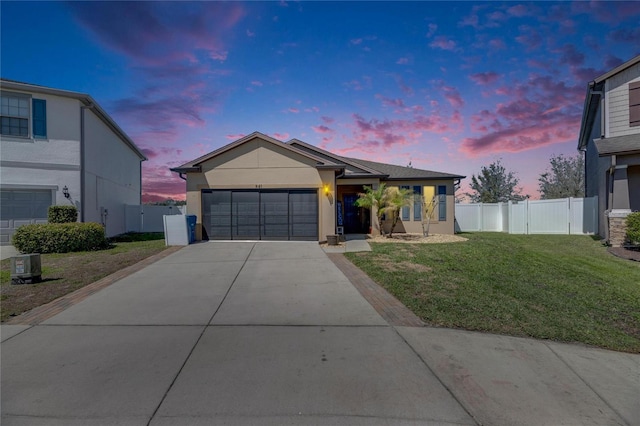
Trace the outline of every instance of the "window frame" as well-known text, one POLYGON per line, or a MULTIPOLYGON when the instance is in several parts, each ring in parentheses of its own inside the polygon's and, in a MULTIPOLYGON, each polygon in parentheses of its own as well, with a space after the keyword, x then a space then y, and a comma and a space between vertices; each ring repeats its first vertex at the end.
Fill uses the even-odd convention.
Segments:
POLYGON ((422 221, 422 208, 423 204, 422 193, 422 185, 413 185, 413 192, 414 196, 413 205, 414 212, 413 213, 413 221, 422 221))
POLYGON ((447 204, 446 200, 447 194, 447 185, 437 185, 436 189, 438 197, 438 221, 447 221, 447 204))
MULTIPOLYGON (((26 135, 6 133, 2 133, 2 128, 0 124, 0 135, 7 137, 25 139, 30 139, 32 134, 31 132, 32 118, 32 107, 31 103, 32 95, 16 92, 0 91, 0 99, 5 98, 10 99, 12 98, 20 100, 26 100, 27 115, 25 117, 18 115, 9 114, 8 109, 6 114, 3 114, 0 105, 0 120, 5 118, 12 119, 26 120, 27 123, 26 128, 26 135)), ((22 129, 22 126, 18 127, 22 129)))
POLYGON ((636 127, 640 126, 640 81, 629 83, 629 127, 636 127))

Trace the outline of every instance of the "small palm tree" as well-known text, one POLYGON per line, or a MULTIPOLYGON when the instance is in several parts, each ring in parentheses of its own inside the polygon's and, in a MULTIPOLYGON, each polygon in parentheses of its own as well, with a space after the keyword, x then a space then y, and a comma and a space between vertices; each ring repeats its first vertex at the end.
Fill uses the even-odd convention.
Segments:
POLYGON ((384 235, 381 223, 382 216, 385 214, 384 209, 384 201, 386 189, 386 184, 382 183, 375 189, 368 186, 363 186, 365 192, 357 194, 359 197, 354 204, 358 207, 366 208, 376 212, 376 220, 375 227, 384 235))
POLYGON ((402 189, 395 187, 390 187, 385 190, 383 198, 383 203, 385 207, 383 209, 385 213, 390 215, 392 219, 392 223, 388 237, 391 238, 396 225, 400 217, 400 210, 404 207, 410 206, 413 200, 413 192, 409 189, 402 189))

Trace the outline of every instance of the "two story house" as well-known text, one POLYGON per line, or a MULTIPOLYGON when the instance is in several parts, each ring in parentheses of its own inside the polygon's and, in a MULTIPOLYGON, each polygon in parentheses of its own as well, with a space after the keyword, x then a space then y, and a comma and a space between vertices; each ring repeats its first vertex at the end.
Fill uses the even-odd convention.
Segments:
POLYGON ((80 222, 99 222, 105 226, 107 235, 112 236, 125 232, 125 204, 141 204, 141 164, 146 158, 134 143, 92 97, 86 94, 51 88, 4 79, 0 79, 0 244, 10 244, 11 236, 17 227, 24 224, 46 222, 48 207, 52 205, 75 205, 78 209, 80 222))
POLYGON ((624 245, 625 235, 625 218, 631 211, 640 211, 640 55, 629 61, 598 77, 588 84, 578 144, 578 149, 585 152, 585 193, 587 197, 598 196, 599 208, 599 234, 614 246, 624 245))

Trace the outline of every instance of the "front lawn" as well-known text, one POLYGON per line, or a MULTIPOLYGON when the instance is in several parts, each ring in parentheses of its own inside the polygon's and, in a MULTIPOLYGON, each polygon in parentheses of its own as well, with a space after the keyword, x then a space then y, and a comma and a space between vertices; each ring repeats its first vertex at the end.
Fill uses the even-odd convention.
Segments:
POLYGON ((0 318, 3 323, 13 316, 27 311, 44 304, 87 285, 166 249, 164 240, 157 239, 152 241, 118 242, 112 245, 109 249, 97 251, 57 254, 41 254, 42 278, 44 282, 36 284, 11 285, 10 280, 10 259, 3 260, 0 265, 0 318))
POLYGON ((570 342, 580 342, 609 349, 640 353, 640 263, 619 259, 609 254, 601 243, 587 236, 547 235, 514 235, 494 233, 462 234, 470 241, 445 244, 371 244, 373 252, 346 253, 349 259, 430 325, 570 342))

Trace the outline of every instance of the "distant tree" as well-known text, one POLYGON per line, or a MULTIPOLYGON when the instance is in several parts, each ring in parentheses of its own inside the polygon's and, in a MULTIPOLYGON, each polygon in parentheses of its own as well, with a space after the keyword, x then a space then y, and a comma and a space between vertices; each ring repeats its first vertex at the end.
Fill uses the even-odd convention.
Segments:
POLYGON ((473 202, 492 203, 514 201, 520 201, 530 197, 521 194, 522 190, 517 187, 519 180, 512 171, 508 172, 498 159, 496 162, 492 163, 487 167, 482 167, 481 172, 478 176, 472 175, 471 188, 473 192, 464 194, 473 202))
POLYGON ((552 156, 550 160, 550 171, 549 169, 539 177, 539 191, 542 199, 552 199, 574 197, 584 197, 584 158, 580 153, 573 157, 565 157, 562 155, 552 156))

